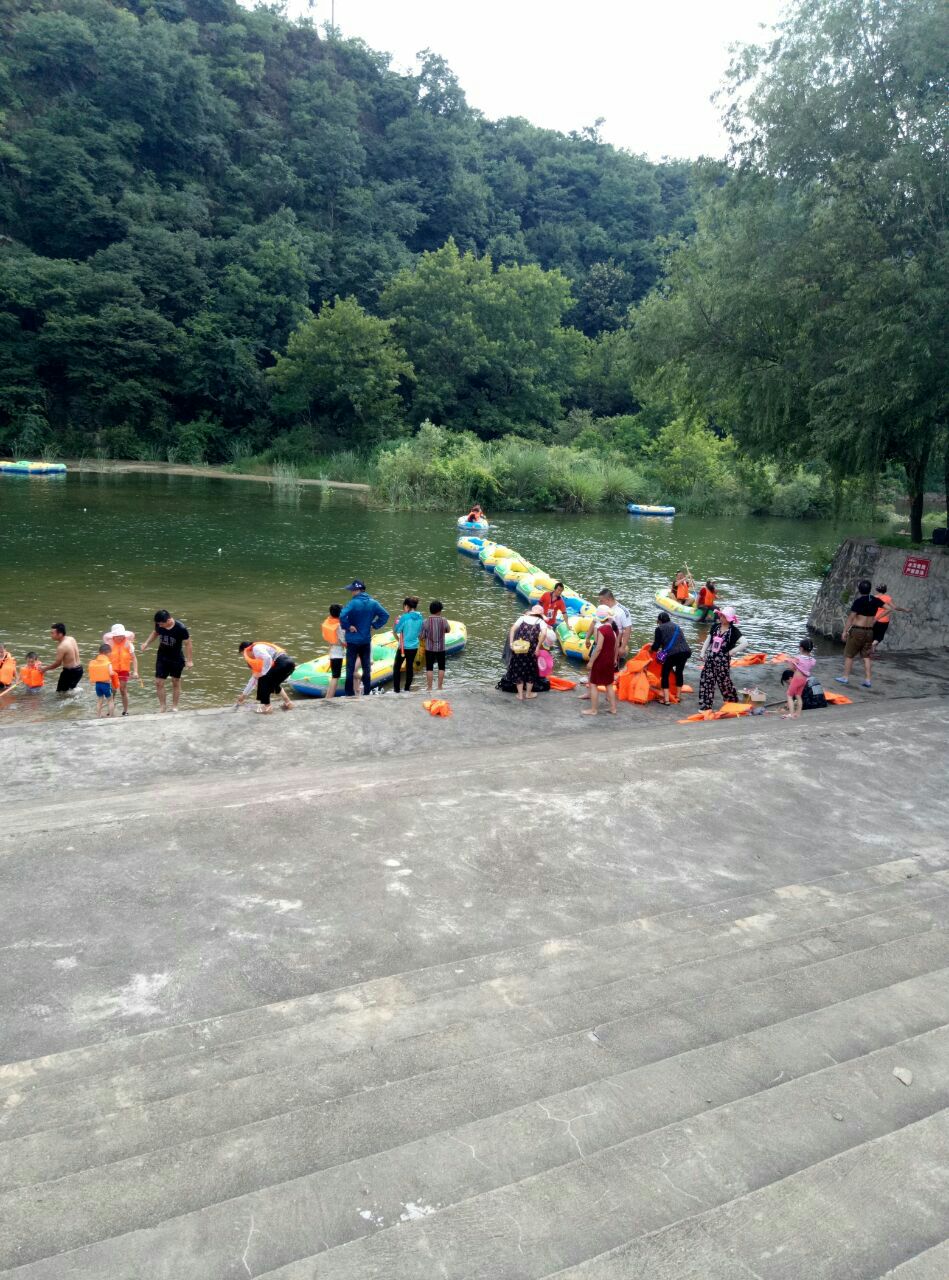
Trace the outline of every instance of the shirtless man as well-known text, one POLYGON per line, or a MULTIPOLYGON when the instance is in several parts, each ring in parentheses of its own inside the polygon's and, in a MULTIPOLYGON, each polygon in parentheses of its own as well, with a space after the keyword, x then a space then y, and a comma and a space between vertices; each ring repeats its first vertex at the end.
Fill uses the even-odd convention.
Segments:
POLYGON ((57 692, 64 693, 73 690, 82 678, 83 670, 76 640, 67 634, 65 623, 60 622, 50 625, 50 635, 57 645, 55 661, 39 668, 44 673, 62 667, 57 685, 57 692))

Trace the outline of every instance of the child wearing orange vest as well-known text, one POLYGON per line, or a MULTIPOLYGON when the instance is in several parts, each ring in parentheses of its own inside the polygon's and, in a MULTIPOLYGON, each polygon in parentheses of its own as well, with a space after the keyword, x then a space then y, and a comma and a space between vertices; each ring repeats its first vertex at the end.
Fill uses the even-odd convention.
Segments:
POLYGON ((127 631, 122 623, 115 623, 108 634, 103 636, 103 641, 110 645, 111 662, 113 670, 118 680, 118 687, 123 707, 122 715, 127 717, 129 710, 129 703, 127 687, 130 674, 139 679, 137 658, 134 648, 134 632, 127 631))
POLYGON ((331 604, 328 615, 322 624, 322 636, 329 646, 329 655, 331 676, 327 686, 326 696, 327 700, 333 699, 336 695, 339 680, 341 676, 345 650, 344 642, 340 634, 340 624, 341 606, 337 604, 331 604))
POLYGON ((6 692, 17 682, 17 669, 15 659, 11 653, 0 643, 0 690, 6 692))
POLYGON ((112 650, 110 644, 104 643, 99 648, 96 657, 90 661, 88 670, 89 680, 93 684, 97 700, 97 718, 112 717, 114 713, 113 683, 117 683, 111 660, 112 650))
MULTIPOLYGON (((44 681, 43 671, 37 655, 33 650, 26 654, 25 664, 20 670, 16 683, 21 684, 29 691, 38 690, 43 687, 44 681)), ((0 699, 11 692, 16 684, 9 684, 0 694, 0 699)))

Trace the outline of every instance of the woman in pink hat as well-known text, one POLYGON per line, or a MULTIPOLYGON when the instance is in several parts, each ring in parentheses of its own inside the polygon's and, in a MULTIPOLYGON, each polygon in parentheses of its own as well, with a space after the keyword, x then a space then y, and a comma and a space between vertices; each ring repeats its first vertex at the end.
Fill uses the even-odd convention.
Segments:
POLYGON ((699 689, 699 710, 712 710, 716 685, 720 688, 724 702, 738 702, 738 695, 730 675, 730 661, 732 654, 739 652, 748 645, 737 625, 738 616, 731 607, 726 606, 716 610, 716 618, 703 645, 701 652, 703 663, 699 689))

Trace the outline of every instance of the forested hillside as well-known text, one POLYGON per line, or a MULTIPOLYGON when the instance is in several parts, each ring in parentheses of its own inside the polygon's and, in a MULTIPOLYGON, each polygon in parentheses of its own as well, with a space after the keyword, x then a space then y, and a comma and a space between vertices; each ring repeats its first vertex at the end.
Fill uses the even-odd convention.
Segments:
POLYGON ((0 20, 0 449, 219 460, 281 444, 293 456, 341 446, 363 449, 429 418, 490 437, 516 430, 536 437, 576 405, 612 415, 634 408, 627 376, 616 377, 609 351, 589 340, 615 330, 658 278, 657 237, 691 230, 690 165, 655 165, 597 142, 594 128, 568 138, 517 119, 491 122, 468 106, 461 88, 438 55, 424 54, 417 75, 399 74, 363 43, 324 36, 308 23, 290 23, 274 8, 243 9, 231 0, 11 0, 0 20), (298 358, 316 341, 317 384, 300 375, 300 358, 269 376, 297 326, 329 304, 295 339, 298 358))

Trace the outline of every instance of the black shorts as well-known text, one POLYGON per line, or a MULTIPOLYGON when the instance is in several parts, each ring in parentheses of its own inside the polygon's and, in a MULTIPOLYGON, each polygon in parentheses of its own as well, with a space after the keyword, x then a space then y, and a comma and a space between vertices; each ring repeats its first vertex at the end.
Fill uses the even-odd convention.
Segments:
POLYGON ((182 655, 165 654, 160 649, 156 655, 155 679, 162 680, 169 678, 174 679, 180 679, 184 669, 185 661, 182 655))
POLYGON ((440 651, 433 651, 426 649, 425 656, 425 665, 426 671, 431 671, 437 667, 439 670, 444 671, 446 667, 446 653, 444 650, 440 651))
POLYGON ((331 677, 338 680, 341 676, 343 663, 344 659, 341 657, 329 657, 331 677))
POLYGON ((875 621, 873 625, 873 640, 878 644, 882 642, 887 632, 889 625, 889 620, 882 622, 875 621))
POLYGON ((77 687, 83 675, 83 669, 80 665, 76 667, 66 667, 62 668, 57 684, 57 692, 67 692, 77 687))

